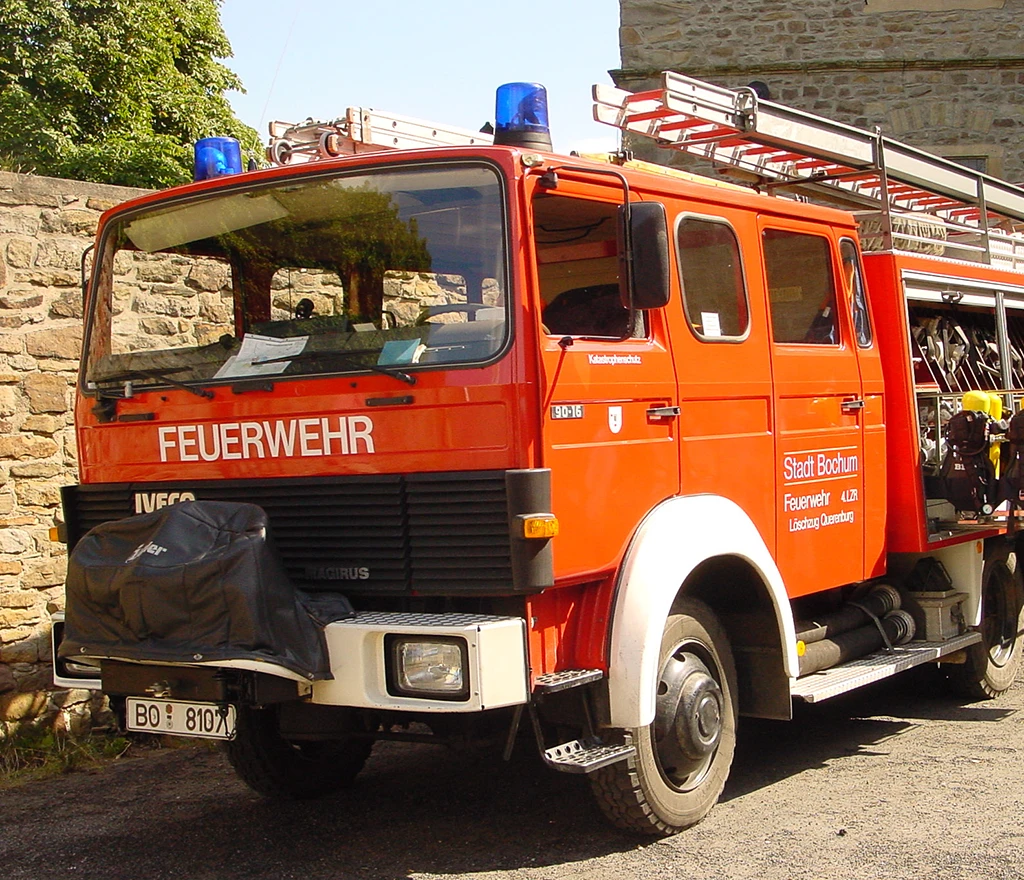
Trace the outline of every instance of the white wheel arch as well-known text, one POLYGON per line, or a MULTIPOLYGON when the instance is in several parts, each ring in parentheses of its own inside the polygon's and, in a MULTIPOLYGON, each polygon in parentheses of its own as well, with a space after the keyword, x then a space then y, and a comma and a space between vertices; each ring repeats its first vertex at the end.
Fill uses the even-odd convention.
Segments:
POLYGON ((621 568, 613 608, 609 660, 610 723, 613 727, 631 729, 648 725, 654 720, 659 655, 664 625, 677 594, 689 575, 702 563, 712 558, 730 556, 746 560, 760 574, 772 601, 783 647, 783 667, 789 678, 795 678, 799 663, 791 606, 775 562, 753 522, 737 504, 714 494, 670 498, 652 509, 636 531, 621 568))

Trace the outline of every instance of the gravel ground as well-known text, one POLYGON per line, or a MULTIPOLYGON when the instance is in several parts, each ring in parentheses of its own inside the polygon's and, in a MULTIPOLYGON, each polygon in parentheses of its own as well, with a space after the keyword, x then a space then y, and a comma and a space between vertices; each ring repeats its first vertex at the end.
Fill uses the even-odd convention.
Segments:
POLYGON ((623 835, 607 826, 592 803, 584 779, 548 772, 523 748, 509 765, 489 753, 466 756, 433 746, 381 743, 352 790, 315 802, 282 805, 265 802, 236 780, 219 751, 200 746, 146 752, 92 773, 73 774, 0 792, 0 876, 6 880, 58 878, 246 878, 250 880, 297 878, 498 878, 600 880, 663 878, 792 880, 1024 878, 1022 754, 1024 750, 1024 682, 997 700, 963 705, 948 698, 931 670, 918 670, 817 707, 803 707, 793 723, 743 721, 739 751, 724 798, 703 824, 658 843, 623 835))

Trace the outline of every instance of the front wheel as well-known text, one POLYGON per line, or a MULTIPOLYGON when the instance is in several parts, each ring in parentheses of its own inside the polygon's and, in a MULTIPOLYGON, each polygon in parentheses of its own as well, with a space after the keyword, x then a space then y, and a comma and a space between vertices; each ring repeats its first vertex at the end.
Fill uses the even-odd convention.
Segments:
POLYGON ((736 672, 729 643, 714 613, 703 603, 689 598, 676 602, 675 613, 667 619, 662 639, 655 719, 651 725, 625 732, 626 739, 636 747, 635 757, 591 773, 591 786, 600 807, 612 823, 623 829, 653 835, 669 835, 699 822, 719 799, 729 773, 735 749, 737 709, 736 672))
POLYGON ((1010 688, 1017 677, 1024 655, 1024 582, 1017 555, 1004 546, 996 546, 985 561, 982 585, 982 620, 979 628, 982 635, 982 641, 966 649, 966 661, 960 664, 946 664, 944 668, 951 690, 959 696, 974 700, 993 698, 1010 688))
POLYGON ((315 798, 350 785, 367 760, 373 745, 372 740, 359 738, 322 741, 289 741, 280 736, 276 709, 239 707, 236 737, 225 744, 229 761, 239 777, 257 793, 272 799, 295 800, 315 798))

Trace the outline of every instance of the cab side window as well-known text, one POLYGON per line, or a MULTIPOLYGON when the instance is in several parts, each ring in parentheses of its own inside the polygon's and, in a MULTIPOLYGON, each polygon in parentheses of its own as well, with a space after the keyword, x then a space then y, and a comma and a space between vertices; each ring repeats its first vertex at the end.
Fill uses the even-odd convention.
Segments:
POLYGON ((733 230, 722 221, 693 217, 683 217, 677 227, 677 240, 684 306, 688 322, 698 337, 706 341, 738 339, 746 335, 749 324, 749 311, 738 242, 733 230))
POLYGON ((773 337, 776 342, 801 344, 832 345, 840 342, 837 320, 836 297, 829 240, 824 237, 770 228, 762 233, 773 337))
POLYGON ((849 238, 840 241, 840 252, 844 283, 848 292, 853 315, 855 332, 858 346, 862 348, 870 348, 873 339, 865 285, 856 245, 849 238))
POLYGON ((608 203, 543 193, 533 199, 534 231, 542 305, 542 325, 549 335, 598 337, 613 340, 645 335, 643 319, 639 312, 633 328, 629 328, 629 310, 623 306, 620 295, 617 241, 617 204, 608 203))

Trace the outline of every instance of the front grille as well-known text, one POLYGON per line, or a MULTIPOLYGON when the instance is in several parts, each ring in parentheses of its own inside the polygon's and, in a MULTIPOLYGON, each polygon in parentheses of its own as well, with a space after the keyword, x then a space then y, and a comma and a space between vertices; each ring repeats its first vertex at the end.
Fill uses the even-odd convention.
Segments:
POLYGON ((92 527, 136 513, 136 494, 152 500, 161 492, 191 492, 196 499, 255 503, 267 511, 274 541, 292 580, 308 588, 337 589, 354 594, 478 595, 513 592, 508 503, 504 471, 403 475, 364 475, 326 478, 83 485, 68 487, 62 493, 71 546, 92 527))

